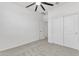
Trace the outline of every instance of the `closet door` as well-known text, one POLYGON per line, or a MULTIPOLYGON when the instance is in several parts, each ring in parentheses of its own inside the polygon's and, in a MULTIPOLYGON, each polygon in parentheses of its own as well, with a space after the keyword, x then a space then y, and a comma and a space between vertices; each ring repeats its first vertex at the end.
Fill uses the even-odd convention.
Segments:
POLYGON ((59 17, 61 18, 51 19, 49 19, 48 24, 48 41, 49 43, 53 43, 63 45, 63 17, 59 17))
POLYGON ((78 39, 79 35, 79 31, 78 33, 79 29, 78 31, 79 25, 78 24, 79 22, 78 15, 70 15, 72 16, 68 16, 64 17, 64 44, 65 46, 77 49, 79 49, 79 37, 78 39))

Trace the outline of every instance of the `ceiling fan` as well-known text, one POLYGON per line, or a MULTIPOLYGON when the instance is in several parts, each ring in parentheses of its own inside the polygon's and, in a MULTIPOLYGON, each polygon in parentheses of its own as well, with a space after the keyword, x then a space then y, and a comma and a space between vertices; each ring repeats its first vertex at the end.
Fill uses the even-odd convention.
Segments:
POLYGON ((42 6, 41 7, 45 12, 45 9, 43 5, 43 4, 46 5, 53 6, 55 5, 47 2, 33 2, 33 3, 25 7, 26 8, 30 7, 31 6, 36 5, 35 10, 36 13, 38 6, 42 6))

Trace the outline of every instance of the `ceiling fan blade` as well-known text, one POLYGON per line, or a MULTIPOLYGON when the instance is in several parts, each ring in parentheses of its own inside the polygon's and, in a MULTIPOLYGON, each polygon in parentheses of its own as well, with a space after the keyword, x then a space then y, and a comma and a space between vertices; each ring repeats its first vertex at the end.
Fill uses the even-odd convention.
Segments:
POLYGON ((37 4, 35 2, 31 4, 25 7, 27 8, 31 6, 37 4))
POLYGON ((46 2, 40 2, 43 4, 47 5, 54 6, 53 4, 46 2))
POLYGON ((35 11, 37 11, 38 5, 36 5, 35 11))
POLYGON ((45 11, 45 7, 44 9, 43 5, 40 5, 44 11, 45 11))

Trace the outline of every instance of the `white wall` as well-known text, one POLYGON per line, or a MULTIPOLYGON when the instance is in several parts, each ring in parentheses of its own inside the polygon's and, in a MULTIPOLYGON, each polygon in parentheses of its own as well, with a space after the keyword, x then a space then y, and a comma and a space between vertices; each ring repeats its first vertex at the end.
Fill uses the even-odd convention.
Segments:
MULTIPOLYGON (((76 13, 79 13, 79 2, 65 2, 63 5, 56 8, 53 8, 49 11, 48 12, 49 16, 47 17, 52 18, 63 16, 76 13)), ((62 1, 62 3, 63 3, 63 2, 62 1)))
POLYGON ((0 3, 0 50, 4 50, 10 48, 16 47, 20 45, 28 43, 34 41, 39 40, 39 20, 42 19, 42 16, 38 15, 37 13, 33 12, 30 11, 30 12, 26 9, 24 8, 26 7, 23 8, 13 3, 0 3))

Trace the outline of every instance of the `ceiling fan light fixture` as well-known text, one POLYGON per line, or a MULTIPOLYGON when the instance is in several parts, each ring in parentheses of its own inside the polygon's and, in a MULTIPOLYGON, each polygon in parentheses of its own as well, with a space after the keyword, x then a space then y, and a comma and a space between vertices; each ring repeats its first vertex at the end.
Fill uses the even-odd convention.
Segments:
POLYGON ((36 5, 40 5, 42 3, 40 2, 36 2, 36 5))
POLYGON ((35 13, 37 10, 39 5, 45 12, 46 10, 43 5, 43 4, 46 5, 53 6, 55 5, 47 2, 33 2, 33 3, 25 7, 26 8, 30 7, 31 6, 36 5, 35 9, 35 13))

